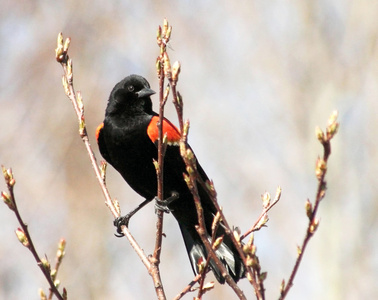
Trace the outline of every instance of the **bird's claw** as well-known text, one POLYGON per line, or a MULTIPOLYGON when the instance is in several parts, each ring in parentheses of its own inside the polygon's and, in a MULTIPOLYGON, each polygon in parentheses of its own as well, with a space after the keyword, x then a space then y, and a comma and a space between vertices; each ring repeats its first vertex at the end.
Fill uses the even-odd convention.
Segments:
POLYGON ((169 213, 172 211, 168 208, 167 204, 168 205, 165 200, 161 200, 157 197, 155 197, 155 212, 160 211, 167 213, 169 213))
POLYGON ((132 216, 126 215, 125 216, 121 216, 115 219, 113 223, 114 225, 117 229, 117 233, 113 234, 117 237, 119 237, 119 238, 124 236, 124 235, 121 228, 124 224, 127 228, 128 227, 130 218, 132 216))
POLYGON ((158 210, 162 211, 166 213, 169 213, 173 210, 168 207, 169 203, 170 204, 175 200, 179 198, 179 196, 177 193, 173 193, 172 196, 171 196, 166 199, 162 200, 157 197, 153 198, 155 199, 155 211, 159 211, 158 210))

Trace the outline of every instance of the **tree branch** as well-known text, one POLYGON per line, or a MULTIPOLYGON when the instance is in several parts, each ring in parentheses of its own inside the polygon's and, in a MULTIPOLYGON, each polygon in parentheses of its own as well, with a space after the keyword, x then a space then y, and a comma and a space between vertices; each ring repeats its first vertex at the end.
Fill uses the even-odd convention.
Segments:
POLYGON ((298 269, 309 241, 314 234, 319 224, 319 221, 316 215, 317 215, 318 208, 321 201, 324 197, 326 192, 326 184, 325 177, 327 169, 327 165, 328 159, 331 153, 331 140, 337 132, 339 127, 337 120, 338 113, 335 110, 329 119, 325 135, 320 128, 316 127, 316 135, 323 147, 323 157, 318 159, 316 163, 315 173, 318 180, 318 184, 314 206, 308 199, 305 206, 307 215, 309 222, 307 227, 306 234, 301 246, 297 250, 297 258, 289 279, 286 285, 284 279, 282 282, 279 300, 284 300, 293 284, 298 269))
POLYGON ((67 295, 65 288, 62 294, 59 292, 57 287, 54 282, 55 276, 53 277, 51 273, 51 267, 49 261, 45 258, 40 258, 37 252, 35 247, 31 236, 28 229, 28 225, 24 222, 18 209, 16 199, 14 194, 14 190, 15 180, 11 169, 7 169, 2 165, 2 170, 9 194, 5 192, 1 193, 3 200, 8 206, 15 214, 18 221, 21 227, 16 230, 16 234, 19 240, 25 247, 29 249, 42 272, 46 279, 50 287, 50 291, 60 300, 65 300, 67 295))
MULTIPOLYGON (((56 60, 62 65, 64 72, 62 79, 64 90, 73 105, 74 109, 79 121, 79 133, 84 143, 97 179, 105 198, 105 203, 115 218, 120 216, 120 212, 119 205, 117 200, 112 200, 105 184, 104 180, 104 176, 98 165, 93 151, 90 144, 86 129, 84 113, 84 107, 80 92, 76 95, 73 84, 72 62, 69 58, 68 54, 68 50, 70 42, 69 38, 64 42, 61 32, 58 36, 58 44, 56 50, 56 60)), ((153 271, 152 264, 129 230, 126 226, 121 226, 122 232, 126 237, 133 248, 147 269, 150 275, 152 276, 155 286, 159 286, 159 277, 153 271)))

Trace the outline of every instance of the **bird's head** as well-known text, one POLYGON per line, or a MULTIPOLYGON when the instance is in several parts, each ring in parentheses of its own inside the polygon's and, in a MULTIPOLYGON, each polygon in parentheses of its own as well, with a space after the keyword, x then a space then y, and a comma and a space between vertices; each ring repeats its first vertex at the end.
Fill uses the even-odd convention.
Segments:
POLYGON ((115 85, 110 95, 108 105, 106 111, 107 114, 121 114, 126 115, 131 114, 135 115, 137 113, 150 113, 152 110, 152 104, 150 96, 156 93, 152 90, 147 80, 141 76, 137 75, 130 75, 125 78, 121 81, 115 85))

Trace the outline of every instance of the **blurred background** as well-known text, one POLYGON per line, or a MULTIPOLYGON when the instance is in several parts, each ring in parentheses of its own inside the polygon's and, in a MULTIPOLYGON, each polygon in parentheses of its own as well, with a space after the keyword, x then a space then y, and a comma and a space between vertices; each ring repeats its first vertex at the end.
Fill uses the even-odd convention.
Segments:
MULTIPOLYGON (((282 199, 270 213, 268 226, 254 236, 263 271, 269 272, 265 283, 267 299, 278 299, 280 282, 288 277, 296 258, 296 246, 302 243, 307 222, 304 205, 307 198, 314 200, 317 181, 314 174, 315 160, 323 151, 314 134, 317 125, 324 129, 332 110, 339 110, 340 130, 333 142, 328 175, 328 192, 319 209, 320 227, 310 243, 288 299, 371 299, 378 295, 378 212, 377 185, 378 163, 376 130, 378 126, 377 110, 378 80, 378 2, 364 0, 272 1, 155 1, 17 1, 4 0, 0 14, 0 120, 0 163, 13 169, 17 182, 15 190, 19 208, 29 228, 40 255, 54 260, 58 241, 63 236, 67 241, 66 256, 58 276, 71 299, 155 299, 156 295, 149 275, 126 239, 115 239, 111 215, 106 207, 83 144, 78 134, 78 123, 71 104, 64 93, 61 82, 62 68, 55 60, 56 37, 59 32, 72 38, 70 56, 73 60, 75 89, 82 91, 91 142, 100 160, 94 136, 95 128, 103 119, 108 96, 113 86, 125 76, 134 73, 142 75, 150 81, 152 88, 158 89, 155 62, 159 50, 156 44, 156 30, 166 16, 173 27, 169 53, 171 61, 180 60, 182 68, 178 89, 183 96, 185 117, 191 120, 190 143, 207 174, 214 180, 220 202, 230 223, 239 226, 244 233, 261 213, 260 195, 267 191, 274 195, 277 185, 282 187, 282 199)), ((38 299, 38 287, 47 290, 47 284, 31 255, 18 241, 14 233, 18 226, 14 214, 4 205, 0 205, 0 299, 38 299)), ((176 221, 166 214, 161 269, 167 296, 170 300, 191 281, 193 275, 176 221)), ((152 203, 131 220, 130 229, 147 253, 153 252, 155 228, 154 208, 152 203)), ((112 197, 119 199, 124 214, 142 201, 110 166, 107 181, 112 197)), ((235 299, 231 288, 218 285, 205 299, 235 299)), ((248 299, 254 299, 254 292, 244 279, 241 284, 248 299)), ((173 105, 169 103, 165 114, 177 124, 173 105)), ((7 187, 0 179, 1 191, 7 187)))

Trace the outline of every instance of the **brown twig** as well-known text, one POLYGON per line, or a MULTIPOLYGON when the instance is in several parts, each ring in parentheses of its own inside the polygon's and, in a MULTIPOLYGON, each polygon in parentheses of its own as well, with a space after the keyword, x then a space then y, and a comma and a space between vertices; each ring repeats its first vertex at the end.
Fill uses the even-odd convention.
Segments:
POLYGON ((16 230, 16 234, 19 240, 25 247, 29 249, 46 279, 50 287, 50 291, 60 300, 66 300, 66 290, 64 289, 62 295, 55 284, 54 279, 51 273, 51 267, 49 261, 45 258, 40 258, 37 252, 30 234, 28 229, 28 225, 24 222, 18 209, 16 199, 14 194, 14 190, 15 180, 11 169, 7 169, 2 166, 2 170, 9 194, 5 192, 1 193, 3 200, 8 206, 15 214, 18 221, 21 227, 16 230))
MULTIPOLYGON (((198 218, 198 225, 195 227, 198 233, 208 252, 208 254, 217 266, 225 280, 228 284, 234 291, 239 298, 240 299, 246 299, 244 293, 238 286, 228 273, 226 269, 217 256, 210 243, 207 238, 206 232, 206 228, 204 220, 203 211, 197 187, 197 181, 200 181, 200 177, 196 169, 196 163, 194 155, 191 150, 188 146, 187 141, 187 137, 189 126, 189 122, 187 121, 184 126, 184 129, 182 133, 182 138, 180 144, 180 151, 185 163, 187 167, 187 174, 184 174, 184 178, 193 196, 197 212, 198 218)), ((222 212, 218 206, 220 212, 222 212)))
POLYGON ((181 132, 183 132, 184 123, 183 120, 183 103, 182 98, 179 92, 177 92, 176 88, 179 74, 181 70, 181 66, 179 62, 177 61, 173 64, 172 69, 172 76, 169 80, 172 91, 173 99, 173 103, 175 107, 177 114, 179 123, 180 131, 181 132))
POLYGON ((180 299, 189 292, 193 291, 192 289, 194 285, 199 282, 202 276, 203 275, 199 274, 177 295, 176 296, 173 300, 178 300, 180 299))
MULTIPOLYGON (((262 212, 252 227, 248 230, 242 235, 240 236, 240 240, 244 240, 247 236, 253 232, 260 230, 266 223, 268 221, 267 216, 268 211, 274 207, 278 202, 280 199, 281 193, 281 189, 282 188, 278 187, 276 193, 275 198, 272 202, 268 201, 267 205, 266 206, 263 202, 263 210, 262 212)), ((263 196, 263 199, 267 194, 266 192, 263 196)))
POLYGON ((209 181, 205 183, 199 175, 197 179, 204 189, 205 189, 217 210, 220 214, 225 232, 230 238, 235 246, 242 261, 245 267, 247 279, 249 280, 255 290, 256 298, 260 300, 264 300, 265 298, 264 292, 265 290, 262 282, 258 283, 256 278, 259 278, 259 274, 258 274, 248 266, 246 257, 243 251, 240 241, 240 235, 236 231, 232 231, 217 200, 217 194, 213 183, 209 181))
MULTIPOLYGON (((103 179, 104 177, 97 163, 97 161, 90 145, 85 125, 84 108, 80 93, 76 96, 73 84, 72 62, 69 58, 67 53, 70 42, 69 38, 64 42, 61 32, 58 36, 58 45, 56 51, 56 59, 62 66, 64 71, 63 80, 63 86, 66 94, 73 105, 79 121, 79 132, 90 158, 95 174, 105 198, 105 203, 108 207, 115 218, 120 216, 120 209, 116 200, 112 200, 103 179)), ((126 237, 133 248, 147 269, 153 280, 155 287, 161 286, 160 276, 149 259, 134 238, 129 230, 126 226, 121 226, 122 232, 126 237)), ((159 287, 156 291, 159 299, 166 299, 160 294, 161 289, 159 287)))
MULTIPOLYGON (((188 182, 192 181, 192 187, 189 187, 193 195, 198 215, 199 224, 197 230, 209 253, 209 258, 206 260, 213 259, 219 267, 229 285, 230 285, 241 299, 245 297, 243 293, 227 272, 212 248, 212 246, 207 239, 206 234, 206 230, 204 226, 203 216, 201 203, 199 199, 198 193, 195 189, 198 181, 205 189, 209 194, 209 184, 204 182, 200 177, 195 168, 190 166, 190 162, 188 161, 185 153, 190 150, 187 145, 187 132, 189 125, 187 121, 187 129, 185 134, 185 127, 183 119, 183 102, 180 93, 176 91, 176 86, 181 67, 179 62, 175 62, 172 68, 170 66, 168 55, 164 51, 164 71, 166 72, 171 88, 173 96, 173 101, 177 114, 180 127, 181 137, 181 154, 188 168, 192 168, 193 174, 186 178, 188 184, 188 182)), ((245 258, 240 245, 236 241, 230 228, 225 221, 226 232, 232 239, 240 253, 244 258, 245 263, 245 258)), ((221 214, 222 220, 226 220, 218 204, 215 203, 217 209, 221 214)), ((211 190, 210 195, 213 202, 217 202, 214 198, 215 190, 211 190)), ((262 296, 258 299, 264 299, 262 296)), ((256 289, 259 287, 255 284, 256 289)))
MULTIPOLYGON (((164 109, 168 95, 169 90, 164 91, 164 83, 166 74, 165 69, 165 65, 166 45, 169 41, 171 29, 168 25, 166 18, 163 25, 163 30, 160 26, 158 27, 157 42, 160 49, 160 54, 157 60, 157 70, 159 81, 159 115, 158 130, 159 134, 158 143, 158 159, 157 164, 155 163, 157 178, 157 187, 158 185, 157 196, 159 200, 164 200, 164 187, 163 183, 164 173, 164 160, 166 145, 163 131, 164 109)), ((156 291, 159 296, 159 298, 164 299, 166 298, 160 275, 160 270, 159 268, 162 245, 163 227, 163 220, 164 212, 158 208, 156 211, 157 217, 156 228, 155 247, 152 261, 154 269, 155 275, 159 280, 159 284, 155 286, 156 291)))
MULTIPOLYGON (((65 239, 62 239, 59 241, 58 248, 56 255, 56 260, 55 267, 52 269, 51 274, 52 279, 55 283, 57 276, 58 272, 62 262, 63 258, 65 254, 65 249, 66 243, 65 239)), ((49 297, 46 299, 51 300, 53 296, 53 293, 51 289, 50 289, 49 297)))
POLYGON ((279 299, 282 300, 286 297, 290 289, 293 285, 293 282, 309 241, 314 234, 319 224, 319 220, 316 216, 320 202, 324 198, 326 190, 326 184, 325 177, 327 169, 327 164, 331 151, 331 140, 337 132, 340 124, 337 121, 337 113, 335 110, 329 119, 325 135, 320 128, 316 127, 316 135, 323 147, 323 157, 317 159, 315 172, 318 182, 317 192, 316 193, 314 207, 308 199, 305 206, 306 208, 306 213, 309 221, 305 237, 300 248, 298 246, 297 253, 297 258, 294 266, 286 285, 284 280, 282 281, 280 295, 279 299))

